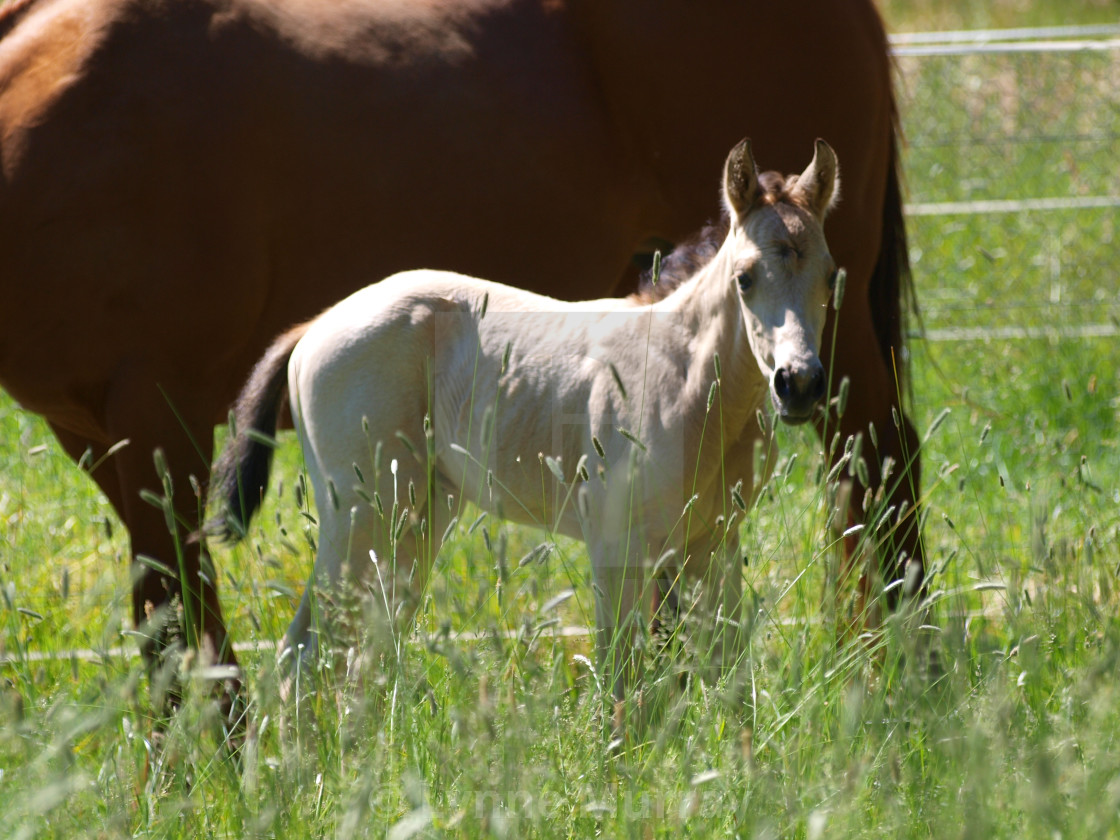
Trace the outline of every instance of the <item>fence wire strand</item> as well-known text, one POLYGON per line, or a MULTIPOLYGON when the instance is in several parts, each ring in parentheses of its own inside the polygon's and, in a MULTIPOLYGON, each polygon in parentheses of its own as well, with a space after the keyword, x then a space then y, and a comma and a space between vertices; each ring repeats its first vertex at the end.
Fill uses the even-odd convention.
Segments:
POLYGON ((892 38, 901 78, 901 109, 907 142, 905 156, 909 192, 907 210, 912 259, 927 341, 983 341, 992 338, 1058 336, 1089 339, 1115 336, 1120 317, 1115 233, 1120 212, 1120 24, 1103 26, 910 34, 892 38))

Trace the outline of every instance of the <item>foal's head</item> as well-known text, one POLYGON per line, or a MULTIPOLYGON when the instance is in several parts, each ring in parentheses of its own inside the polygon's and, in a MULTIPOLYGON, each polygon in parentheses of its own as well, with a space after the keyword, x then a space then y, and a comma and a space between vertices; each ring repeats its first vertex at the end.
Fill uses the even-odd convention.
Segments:
POLYGON ((813 160, 800 175, 785 177, 770 171, 759 176, 748 139, 743 141, 731 151, 724 170, 723 195, 730 217, 730 230, 724 247, 729 255, 729 281, 737 284, 753 357, 769 380, 774 411, 785 423, 796 424, 807 421, 826 392, 826 375, 818 355, 830 294, 837 278, 837 267, 829 252, 822 224, 839 191, 837 156, 824 140, 817 140, 813 160))

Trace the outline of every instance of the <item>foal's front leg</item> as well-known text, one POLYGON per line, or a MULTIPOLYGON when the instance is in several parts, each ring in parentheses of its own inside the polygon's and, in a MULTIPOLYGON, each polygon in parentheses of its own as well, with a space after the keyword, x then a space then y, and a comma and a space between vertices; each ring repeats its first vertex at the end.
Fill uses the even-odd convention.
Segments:
POLYGON ((746 649, 746 637, 742 598, 742 551, 738 528, 732 528, 719 537, 692 544, 688 551, 685 572, 687 577, 699 583, 700 595, 694 608, 697 628, 694 642, 700 654, 700 661, 707 663, 706 676, 713 680, 735 667, 746 649))
POLYGON ((629 689, 641 678, 642 651, 636 647, 644 632, 645 611, 642 607, 644 583, 640 552, 614 541, 597 541, 589 545, 591 559, 595 609, 597 658, 599 666, 608 679, 614 700, 625 700, 629 689))

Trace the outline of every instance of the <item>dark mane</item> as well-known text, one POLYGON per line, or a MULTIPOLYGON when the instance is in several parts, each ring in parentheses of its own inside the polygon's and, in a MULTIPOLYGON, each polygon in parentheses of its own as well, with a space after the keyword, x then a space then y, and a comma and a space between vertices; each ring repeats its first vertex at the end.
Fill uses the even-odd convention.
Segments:
MULTIPOLYGON (((727 236, 730 223, 730 219, 725 209, 718 222, 710 223, 692 238, 678 245, 662 259, 658 283, 653 283, 652 269, 642 273, 638 290, 629 299, 639 304, 653 303, 667 297, 715 257, 727 236)), ((783 202, 793 203, 789 192, 797 178, 787 179, 777 172, 770 171, 759 174, 761 192, 754 205, 770 205, 783 202)))
POLYGON ((725 211, 719 222, 708 224, 695 236, 678 245, 662 258, 660 273, 655 286, 651 268, 642 273, 638 290, 629 296, 631 300, 639 304, 652 303, 666 298, 704 266, 714 258, 727 235, 730 220, 725 211))

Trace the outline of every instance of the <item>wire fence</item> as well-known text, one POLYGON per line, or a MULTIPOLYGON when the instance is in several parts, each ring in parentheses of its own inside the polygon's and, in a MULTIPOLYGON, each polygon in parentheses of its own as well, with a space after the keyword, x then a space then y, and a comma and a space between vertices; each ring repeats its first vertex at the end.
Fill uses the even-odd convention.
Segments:
POLYGON ((912 259, 927 341, 961 341, 1048 336, 1104 338, 1120 335, 1120 261, 1114 237, 1120 216, 1120 25, 925 33, 894 36, 892 45, 901 76, 900 104, 907 143, 904 159, 909 190, 908 219, 912 259))

